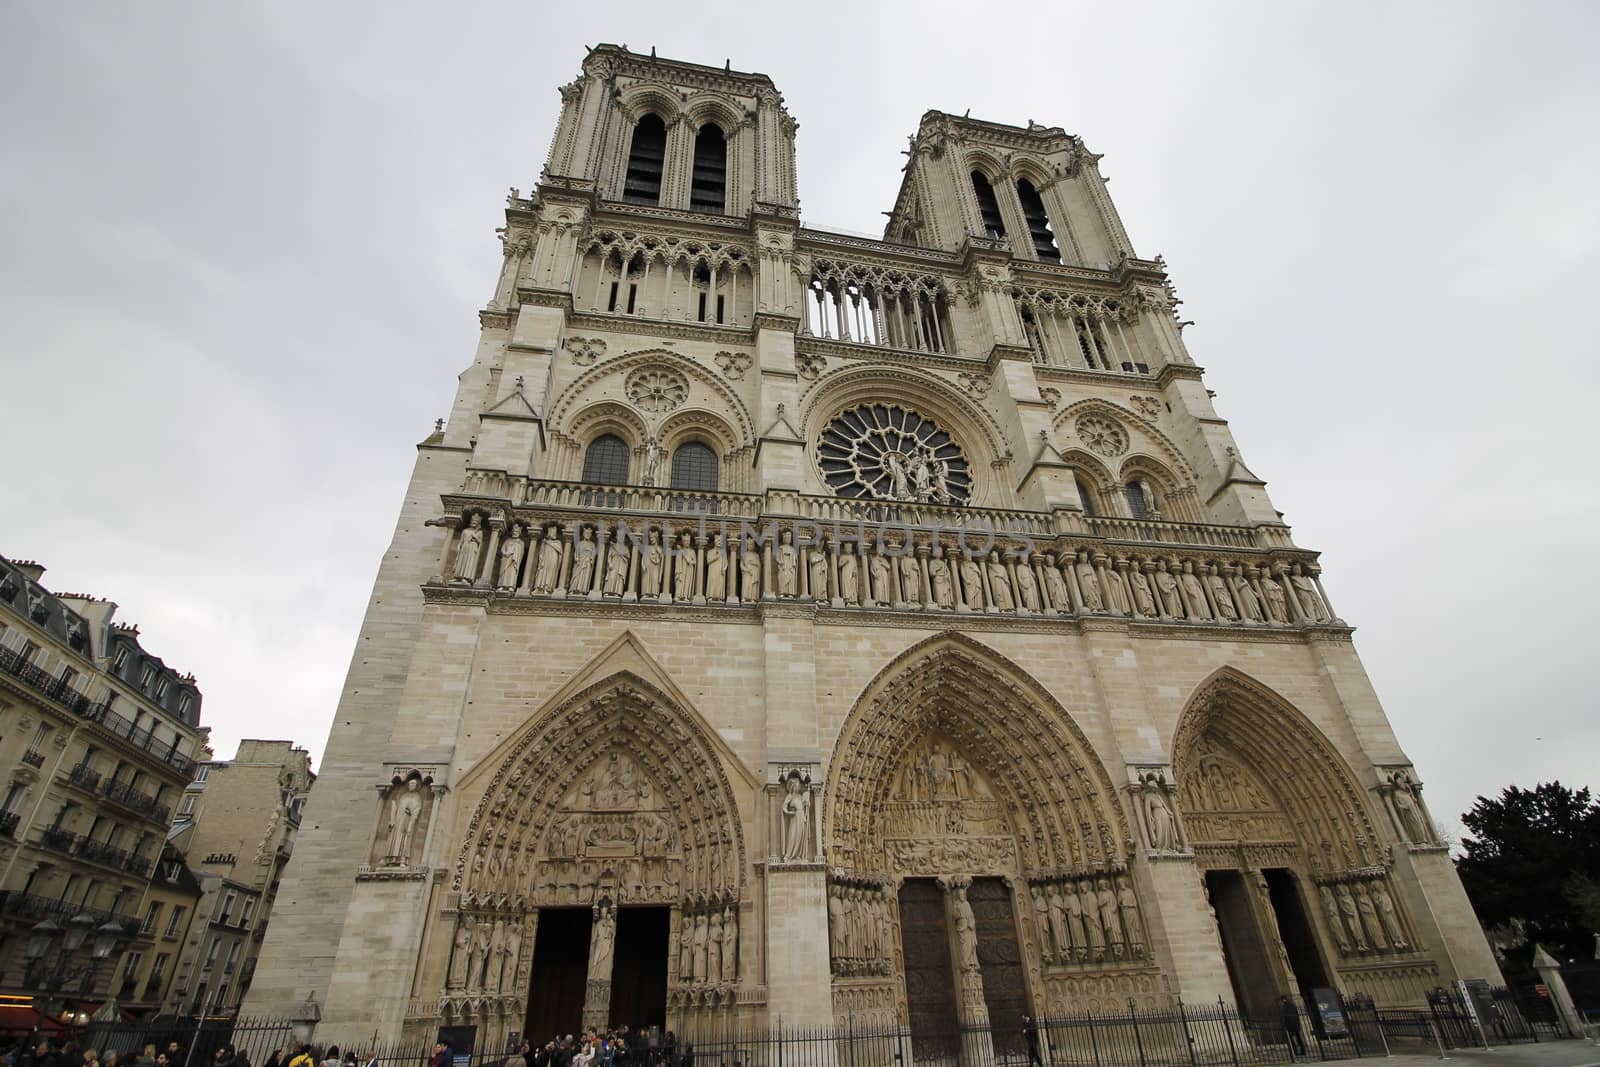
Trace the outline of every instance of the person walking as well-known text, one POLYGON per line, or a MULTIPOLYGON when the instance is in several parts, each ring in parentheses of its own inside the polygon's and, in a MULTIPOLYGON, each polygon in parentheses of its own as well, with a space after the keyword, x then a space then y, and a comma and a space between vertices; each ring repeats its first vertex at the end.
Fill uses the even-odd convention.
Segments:
POLYGON ((1039 1031, 1037 1020, 1025 1013, 1022 1017, 1022 1032, 1026 1043, 1030 1067, 1044 1067, 1043 1062, 1040 1056, 1039 1031))
POLYGON ((1301 1023, 1300 1011, 1292 996, 1285 994, 1280 998, 1280 1016, 1284 1030, 1288 1037, 1291 1049, 1295 1055, 1305 1055, 1306 1050, 1301 1023))

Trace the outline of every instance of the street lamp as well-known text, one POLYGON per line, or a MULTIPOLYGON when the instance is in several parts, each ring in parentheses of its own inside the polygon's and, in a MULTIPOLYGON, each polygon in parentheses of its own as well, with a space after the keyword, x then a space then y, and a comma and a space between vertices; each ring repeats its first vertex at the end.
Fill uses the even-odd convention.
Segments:
POLYGON ((63 942, 63 947, 67 953, 74 953, 81 947, 88 933, 94 927, 94 918, 86 913, 80 913, 67 921, 67 927, 63 942))
POLYGON ((34 925, 24 946, 24 954, 30 963, 29 979, 38 991, 35 1008, 40 1017, 51 1014, 54 1008, 55 995, 75 981, 80 981, 80 989, 91 989, 98 968, 113 952, 125 933, 125 927, 114 918, 97 927, 94 915, 85 910, 67 920, 64 927, 47 918, 34 925), (73 956, 88 942, 91 932, 94 936, 89 952, 88 965, 69 966, 73 956), (53 954, 53 963, 46 964, 59 934, 60 944, 53 954))
POLYGON ((47 918, 31 928, 30 935, 23 952, 29 961, 36 961, 43 957, 47 951, 56 934, 60 933, 62 928, 47 918))

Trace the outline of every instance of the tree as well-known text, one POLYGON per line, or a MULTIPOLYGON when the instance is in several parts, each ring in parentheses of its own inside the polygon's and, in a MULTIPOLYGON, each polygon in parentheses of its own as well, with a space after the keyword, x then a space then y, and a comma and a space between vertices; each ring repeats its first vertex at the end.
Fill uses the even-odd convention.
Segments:
POLYGON ((1457 864, 1462 880, 1484 926, 1502 926, 1521 919, 1531 943, 1543 943, 1563 959, 1586 958, 1594 950, 1594 891, 1600 880, 1600 805, 1587 788, 1572 790, 1553 782, 1539 784, 1530 790, 1508 786, 1497 799, 1480 796, 1461 820, 1469 834, 1462 842, 1464 854, 1457 864))

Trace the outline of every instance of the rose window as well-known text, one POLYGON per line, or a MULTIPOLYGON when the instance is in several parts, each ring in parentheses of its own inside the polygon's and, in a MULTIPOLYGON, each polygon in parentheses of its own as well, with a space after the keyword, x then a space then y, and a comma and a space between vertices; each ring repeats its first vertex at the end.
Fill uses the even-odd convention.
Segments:
POLYGON ((1128 443, 1125 431, 1111 419, 1096 415, 1085 415, 1076 422, 1076 431, 1078 436, 1090 450, 1108 458, 1118 456, 1127 451, 1128 443))
POLYGON ((636 371, 627 378, 625 385, 627 395, 636 406, 645 411, 659 414, 676 408, 686 400, 688 393, 688 381, 682 374, 668 368, 648 367, 636 371))
POLYGON ((819 463, 826 482, 835 495, 843 497, 965 505, 971 494, 971 475, 966 458, 949 434, 924 415, 899 405, 863 405, 840 414, 824 429, 818 445, 819 463))

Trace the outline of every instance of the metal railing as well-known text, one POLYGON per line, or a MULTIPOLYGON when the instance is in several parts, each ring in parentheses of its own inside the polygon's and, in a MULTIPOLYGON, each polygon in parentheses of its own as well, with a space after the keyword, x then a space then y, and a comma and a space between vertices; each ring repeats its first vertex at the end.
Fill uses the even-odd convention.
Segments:
POLYGON ((171 808, 167 805, 161 804, 156 797, 135 789, 131 784, 111 780, 105 784, 104 795, 109 800, 141 815, 163 824, 170 822, 171 808))
POLYGON ((81 763, 71 768, 68 777, 69 781, 85 789, 92 791, 99 786, 102 776, 87 764, 81 763))
POLYGON ((45 756, 38 751, 30 748, 21 757, 21 761, 36 768, 42 768, 45 761, 45 756))
POLYGON ((13 811, 0 812, 0 835, 15 838, 15 832, 20 821, 20 813, 13 811))

